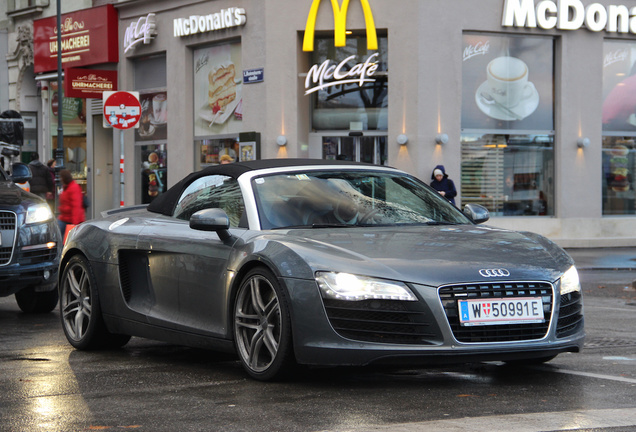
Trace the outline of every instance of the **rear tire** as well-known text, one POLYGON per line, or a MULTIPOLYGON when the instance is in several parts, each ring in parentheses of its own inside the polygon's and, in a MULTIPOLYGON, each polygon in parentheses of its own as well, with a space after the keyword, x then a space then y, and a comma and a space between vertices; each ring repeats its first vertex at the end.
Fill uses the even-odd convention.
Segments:
POLYGON ((63 329, 67 339, 72 346, 81 350, 99 349, 120 347, 124 345, 130 340, 130 336, 110 333, 107 329, 102 316, 97 283, 91 266, 87 259, 79 254, 69 260, 65 267, 62 275, 60 291, 60 312, 63 329))
POLYGON ((258 268, 250 271, 241 282, 237 295, 233 313, 235 346, 243 367, 252 378, 263 381, 276 380, 286 377, 295 369, 295 360, 293 351, 291 321, 287 299, 275 276, 268 269, 258 268))
POLYGON ((56 306, 58 302, 58 293, 56 288, 50 291, 40 292, 36 292, 34 287, 28 287, 15 293, 15 299, 20 309, 25 313, 33 314, 38 313, 47 313, 52 311, 56 306))

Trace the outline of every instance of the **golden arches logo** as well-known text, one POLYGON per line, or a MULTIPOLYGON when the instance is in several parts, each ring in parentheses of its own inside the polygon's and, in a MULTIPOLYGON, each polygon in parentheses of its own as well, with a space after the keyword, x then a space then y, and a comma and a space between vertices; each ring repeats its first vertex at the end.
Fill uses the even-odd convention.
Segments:
MULTIPOLYGON (((334 35, 336 47, 342 47, 346 45, 346 25, 347 13, 350 0, 343 0, 342 6, 339 5, 338 0, 331 0, 331 4, 334 18, 334 35)), ((322 0, 313 0, 307 20, 303 42, 303 51, 314 51, 314 46, 315 26, 319 7, 322 0)), ((368 0, 360 0, 364 15, 367 37, 367 50, 378 50, 376 30, 372 13, 368 0)))

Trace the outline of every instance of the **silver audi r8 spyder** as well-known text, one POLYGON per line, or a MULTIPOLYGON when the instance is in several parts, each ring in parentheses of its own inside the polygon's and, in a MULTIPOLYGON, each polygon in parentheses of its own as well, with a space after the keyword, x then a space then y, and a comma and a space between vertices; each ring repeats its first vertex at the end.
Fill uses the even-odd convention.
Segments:
POLYGON ((63 329, 70 343, 79 350, 122 346, 133 336, 236 352, 249 376, 263 381, 282 377, 298 365, 357 365, 397 363, 426 364, 475 361, 544 362, 563 352, 579 352, 584 342, 584 322, 581 289, 572 259, 558 246, 537 234, 517 232, 479 225, 489 218, 486 208, 467 204, 462 212, 431 188, 409 174, 393 168, 339 161, 278 159, 213 166, 189 175, 149 205, 110 210, 99 219, 80 224, 68 236, 60 265, 60 306, 63 329))

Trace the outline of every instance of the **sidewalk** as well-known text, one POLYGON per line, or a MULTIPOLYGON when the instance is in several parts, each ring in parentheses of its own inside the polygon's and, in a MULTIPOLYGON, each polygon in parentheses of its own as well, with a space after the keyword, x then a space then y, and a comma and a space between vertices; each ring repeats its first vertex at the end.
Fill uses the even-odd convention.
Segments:
POLYGON ((566 248, 565 250, 571 255, 574 260, 578 270, 623 270, 636 271, 636 248, 632 247, 616 247, 614 248, 566 248))

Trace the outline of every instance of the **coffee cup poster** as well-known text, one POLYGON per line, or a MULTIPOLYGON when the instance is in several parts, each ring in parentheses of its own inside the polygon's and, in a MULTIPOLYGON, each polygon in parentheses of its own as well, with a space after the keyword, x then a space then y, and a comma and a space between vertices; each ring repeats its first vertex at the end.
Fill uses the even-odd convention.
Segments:
POLYGON ((553 130, 553 69, 554 46, 552 38, 523 37, 465 34, 463 38, 462 97, 462 129, 482 129, 538 130, 545 131, 553 130))
POLYGON ((153 92, 140 92, 141 116, 139 122, 139 128, 135 129, 136 141, 161 141, 165 142, 167 138, 168 100, 166 91, 153 92))
POLYGON ((194 85, 194 123, 195 136, 200 137, 231 133, 239 133, 242 129, 242 86, 242 74, 241 47, 240 43, 234 43, 213 46, 195 50, 193 55, 194 85))

